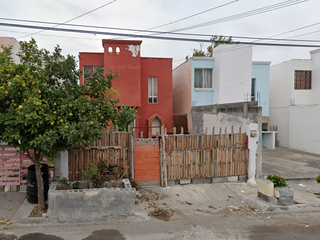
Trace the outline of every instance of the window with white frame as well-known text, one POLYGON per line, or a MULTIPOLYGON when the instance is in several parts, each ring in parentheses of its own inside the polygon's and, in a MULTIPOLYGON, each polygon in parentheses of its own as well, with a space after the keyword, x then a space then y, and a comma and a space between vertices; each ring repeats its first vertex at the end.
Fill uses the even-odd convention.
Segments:
POLYGON ((148 102, 151 103, 158 103, 158 78, 156 77, 149 77, 148 80, 148 102))
POLYGON ((212 88, 213 84, 212 71, 212 69, 204 69, 196 68, 194 72, 194 88, 212 88))
POLYGON ((102 69, 103 71, 103 66, 83 66, 83 78, 84 82, 87 81, 85 77, 85 74, 89 74, 87 73, 91 74, 95 72, 99 69, 102 69))

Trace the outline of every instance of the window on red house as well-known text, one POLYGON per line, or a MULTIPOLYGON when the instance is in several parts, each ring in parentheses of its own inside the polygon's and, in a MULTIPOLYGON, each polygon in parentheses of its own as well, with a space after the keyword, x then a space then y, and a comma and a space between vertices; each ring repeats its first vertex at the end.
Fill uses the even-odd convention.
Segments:
POLYGON ((149 77, 148 80, 148 102, 151 103, 158 103, 158 78, 156 77, 149 77))
POLYGON ((97 71, 97 69, 102 69, 103 71, 103 66, 83 66, 83 79, 85 83, 87 81, 85 77, 85 74, 89 74, 87 73, 91 74, 97 71))

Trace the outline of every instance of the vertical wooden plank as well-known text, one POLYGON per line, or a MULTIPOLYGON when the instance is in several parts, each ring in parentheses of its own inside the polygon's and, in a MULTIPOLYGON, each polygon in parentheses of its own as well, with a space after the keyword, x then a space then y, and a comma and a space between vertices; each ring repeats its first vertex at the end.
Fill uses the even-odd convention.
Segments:
POLYGON ((124 134, 122 131, 120 134, 120 160, 123 164, 125 162, 124 159, 124 146, 125 148, 124 141, 124 134))
MULTIPOLYGON (((83 148, 79 148, 81 149, 78 149, 78 152, 77 156, 78 154, 77 158, 79 156, 80 161, 82 162, 82 166, 80 176, 80 180, 82 176, 82 172, 86 171, 85 170, 86 164, 85 154, 85 150, 83 148)), ((75 172, 75 169, 74 170, 75 172)))
POLYGON ((184 171, 183 156, 183 151, 180 150, 179 153, 179 171, 180 179, 184 179, 184 171))
POLYGON ((176 171, 175 166, 175 153, 173 150, 171 153, 172 161, 172 165, 171 163, 172 167, 172 175, 173 179, 177 179, 176 171))
POLYGON ((215 168, 214 169, 215 163, 215 149, 211 148, 213 149, 210 149, 211 156, 211 160, 210 164, 211 166, 210 177, 214 177, 215 176, 214 172, 215 168))
POLYGON ((221 159, 221 155, 220 148, 216 148, 216 169, 215 167, 216 175, 214 176, 218 177, 222 175, 220 175, 221 168, 220 163, 221 159))
POLYGON ((170 156, 168 151, 165 151, 166 162, 167 166, 167 180, 171 180, 171 171, 170 173, 171 169, 171 165, 170 167, 171 162, 169 161, 171 161, 170 156))
POLYGON ((131 177, 134 182, 135 177, 134 170, 134 144, 135 130, 134 130, 130 132, 131 133, 126 136, 128 136, 129 146, 129 152, 128 156, 130 165, 131 173, 131 177))
POLYGON ((220 163, 220 172, 221 176, 224 176, 225 175, 224 168, 224 150, 222 147, 220 150, 220 158, 221 156, 220 163))

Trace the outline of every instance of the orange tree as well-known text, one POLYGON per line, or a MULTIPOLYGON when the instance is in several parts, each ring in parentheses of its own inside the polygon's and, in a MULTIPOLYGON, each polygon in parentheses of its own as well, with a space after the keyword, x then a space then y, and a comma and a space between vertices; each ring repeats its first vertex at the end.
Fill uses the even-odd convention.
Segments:
POLYGON ((15 64, 11 57, 11 49, 2 46, 3 50, 0 54, 0 140, 19 149, 21 153, 26 155, 35 165, 38 190, 38 197, 39 211, 45 210, 45 204, 41 171, 41 162, 45 156, 50 162, 58 152, 89 144, 101 137, 105 126, 116 117, 114 104, 118 102, 110 96, 116 92, 112 89, 112 81, 117 75, 111 72, 105 76, 102 71, 88 74, 86 76, 86 84, 78 85, 79 73, 75 57, 69 55, 65 57, 61 55, 61 49, 57 45, 52 53, 38 47, 34 38, 30 42, 20 42, 21 51, 18 55, 21 63, 15 64), (34 149, 34 155, 29 151, 34 149))

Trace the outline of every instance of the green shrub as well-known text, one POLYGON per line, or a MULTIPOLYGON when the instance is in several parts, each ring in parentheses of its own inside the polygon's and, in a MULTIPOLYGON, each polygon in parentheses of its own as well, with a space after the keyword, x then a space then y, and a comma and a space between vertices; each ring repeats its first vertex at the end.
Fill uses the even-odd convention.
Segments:
POLYGON ((268 180, 274 183, 274 187, 286 187, 288 186, 284 178, 280 175, 270 174, 272 175, 268 175, 267 180, 268 180))
POLYGON ((75 189, 79 189, 79 183, 80 185, 79 181, 72 183, 72 188, 75 189))
POLYGON ((320 183, 320 173, 316 178, 317 183, 320 183))

